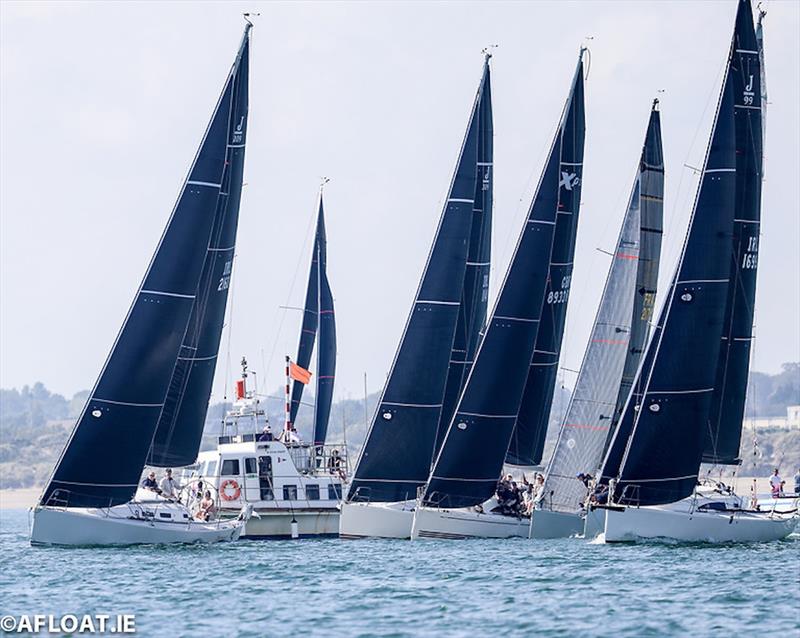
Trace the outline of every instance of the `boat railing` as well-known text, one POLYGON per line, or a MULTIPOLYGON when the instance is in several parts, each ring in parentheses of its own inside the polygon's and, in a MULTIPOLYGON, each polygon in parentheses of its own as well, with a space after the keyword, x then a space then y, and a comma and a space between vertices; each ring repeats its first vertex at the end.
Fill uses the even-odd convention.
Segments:
POLYGON ((314 445, 307 443, 294 443, 290 442, 285 444, 290 457, 298 471, 305 474, 323 474, 338 475, 342 481, 346 480, 347 456, 346 446, 334 444, 314 445))

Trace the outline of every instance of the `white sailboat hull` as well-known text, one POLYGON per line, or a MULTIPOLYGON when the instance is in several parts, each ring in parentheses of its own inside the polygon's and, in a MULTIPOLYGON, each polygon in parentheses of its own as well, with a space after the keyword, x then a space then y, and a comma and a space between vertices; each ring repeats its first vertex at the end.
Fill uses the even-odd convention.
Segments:
POLYGON ((387 503, 342 502, 341 507, 341 512, 339 520, 339 534, 341 538, 349 539, 368 538, 386 538, 409 539, 411 536, 416 500, 387 503))
POLYGON ((561 512, 546 510, 534 510, 532 514, 531 529, 531 538, 540 539, 565 538, 580 536, 584 533, 584 518, 578 513, 561 512))
POLYGON ((587 540, 593 540, 605 532, 606 520, 606 509, 590 507, 586 514, 584 521, 583 537, 587 540))
POLYGON ((34 507, 30 542, 35 545, 98 546, 116 545, 210 543, 238 540, 246 521, 237 519, 209 523, 191 520, 164 521, 133 517, 128 504, 107 509, 34 507))
POLYGON ((691 511, 691 503, 688 499, 674 504, 662 506, 632 507, 605 510, 605 524, 604 533, 606 542, 621 542, 652 538, 666 538, 680 541, 721 543, 726 542, 761 542, 777 540, 788 536, 796 526, 799 517, 748 511, 691 511))
POLYGON ((457 509, 438 509, 423 507, 418 507, 414 515, 413 525, 411 536, 411 540, 426 539, 506 538, 519 537, 525 538, 529 537, 530 521, 526 518, 519 518, 491 513, 480 513, 471 508, 457 509))

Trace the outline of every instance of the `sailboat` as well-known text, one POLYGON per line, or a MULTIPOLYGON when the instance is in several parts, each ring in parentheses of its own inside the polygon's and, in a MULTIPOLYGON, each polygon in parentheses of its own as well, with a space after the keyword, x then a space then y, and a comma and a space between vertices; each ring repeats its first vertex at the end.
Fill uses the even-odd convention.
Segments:
POLYGON ((638 375, 642 394, 631 394, 604 462, 601 479, 607 482, 609 504, 598 509, 604 513, 604 532, 606 543, 663 537, 685 541, 731 542, 776 540, 790 534, 798 520, 797 515, 757 510, 727 487, 698 488, 698 474, 702 460, 737 464, 752 334, 759 242, 762 169, 762 118, 760 61, 750 0, 739 0, 718 106, 685 244, 653 337, 638 375))
POLYGON ((544 168, 491 316, 442 444, 415 508, 411 539, 503 538, 528 535, 528 519, 493 512, 494 494, 510 446, 543 322, 551 327, 552 305, 566 302, 570 273, 552 281, 559 268, 567 267, 560 248, 573 243, 581 199, 577 190, 582 173, 584 134, 583 48, 582 48, 563 113, 544 168))
POLYGON ((33 512, 31 544, 108 545, 147 543, 211 542, 237 539, 250 513, 246 506, 234 520, 206 522, 194 520, 187 506, 139 488, 139 479, 146 462, 156 466, 190 464, 197 457, 214 371, 232 265, 241 191, 247 125, 249 40, 251 25, 248 21, 234 62, 169 221, 104 366, 33 512))
POLYGON ((653 103, 632 190, 589 341, 568 407, 560 428, 556 444, 544 474, 543 497, 531 520, 531 536, 535 538, 564 537, 581 534, 584 528, 583 518, 586 489, 578 475, 595 473, 631 388, 649 332, 656 292, 662 235, 664 173, 660 115, 657 98, 653 103))
POLYGON ((439 224, 400 344, 374 416, 346 498, 341 507, 340 536, 344 538, 382 537, 387 538, 410 538, 417 491, 426 481, 434 454, 443 436, 442 415, 452 411, 476 349, 486 312, 489 265, 492 193, 492 125, 489 53, 486 52, 480 82, 459 156, 439 224))
POLYGON ((249 387, 249 373, 246 360, 242 360, 242 374, 236 385, 236 399, 224 418, 216 449, 202 452, 193 466, 183 471, 182 482, 191 484, 201 481, 217 490, 220 496, 220 511, 223 516, 235 517, 243 506, 252 507, 255 516, 247 522, 242 537, 266 539, 337 536, 339 527, 339 506, 346 477, 347 455, 344 445, 328 444, 326 440, 331 408, 336 364, 336 331, 333 298, 327 274, 327 245, 322 188, 320 188, 315 237, 313 245, 296 361, 286 357, 286 414, 281 434, 273 436, 256 387, 249 387), (310 441, 301 441, 293 431, 316 344, 314 417, 310 441), (297 366, 304 378, 291 384, 291 366, 297 366))

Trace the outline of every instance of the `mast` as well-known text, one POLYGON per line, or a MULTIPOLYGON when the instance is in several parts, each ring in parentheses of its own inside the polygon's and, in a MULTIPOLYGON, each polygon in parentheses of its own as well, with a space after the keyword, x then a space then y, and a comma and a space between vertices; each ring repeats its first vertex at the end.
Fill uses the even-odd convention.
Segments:
POLYGON ((219 237, 221 201, 230 200, 228 188, 235 183, 227 166, 231 133, 240 134, 243 149, 245 117, 240 113, 246 92, 248 25, 240 49, 163 234, 103 368, 40 499, 41 504, 57 504, 72 507, 109 507, 127 502, 133 497, 164 407, 168 400, 172 377, 200 297, 206 292, 202 287, 208 272, 208 249, 219 237))
POLYGON ((632 382, 625 383, 625 370, 632 368, 635 373, 648 328, 658 273, 663 211, 663 168, 659 114, 656 99, 653 104, 637 170, 628 204, 593 327, 567 411, 561 424, 557 441, 546 471, 544 493, 550 496, 549 507, 555 511, 576 512, 585 498, 585 487, 575 478, 578 472, 594 473, 600 462, 609 433, 615 422, 617 396, 623 393, 626 398, 632 382))
MULTIPOLYGON (((554 395, 570 290, 579 213, 582 178, 585 129, 583 83, 576 78, 574 84, 576 95, 571 99, 573 106, 562 130, 561 155, 559 159, 559 197, 555 231, 548 278, 548 288, 542 310, 536 344, 521 404, 513 431, 506 462, 513 465, 530 466, 540 464, 554 395)), ((576 73, 583 72, 582 63, 576 73)))
POLYGON ((483 84, 481 80, 473 105, 456 167, 433 242, 397 352, 368 432, 347 497, 348 501, 359 499, 380 502, 414 499, 418 487, 427 479, 441 411, 446 380, 464 284, 468 246, 472 224, 477 167, 478 110, 483 96, 483 84))
MULTIPOLYGON (((751 14, 749 2, 739 2, 737 21, 714 123, 685 243, 657 330, 638 375, 637 382, 644 389, 640 398, 627 401, 620 427, 632 422, 631 434, 626 443, 613 498, 621 504, 654 505, 674 502, 691 494, 695 487, 711 412, 730 285, 731 239, 734 227, 737 188, 736 107, 743 96, 737 89, 739 69, 736 36, 743 23, 741 13, 751 14)), ((615 468, 609 466, 611 458, 623 443, 618 431, 604 464, 603 475, 613 477, 615 468)))
POLYGON ((582 48, 576 71, 556 135, 497 300, 462 393, 420 501, 426 506, 445 507, 469 507, 483 502, 493 494, 501 471, 524 390, 540 324, 540 318, 544 304, 559 210, 560 170, 565 138, 564 131, 575 125, 576 116, 582 121, 583 81, 582 48))

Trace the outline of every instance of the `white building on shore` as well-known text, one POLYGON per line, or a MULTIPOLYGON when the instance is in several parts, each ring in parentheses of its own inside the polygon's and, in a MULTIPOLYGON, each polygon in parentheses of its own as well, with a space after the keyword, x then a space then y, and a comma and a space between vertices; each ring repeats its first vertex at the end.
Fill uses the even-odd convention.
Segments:
POLYGON ((786 416, 754 417, 745 417, 744 422, 745 429, 753 428, 757 430, 762 429, 780 429, 787 430, 800 429, 800 405, 787 406, 786 416))

